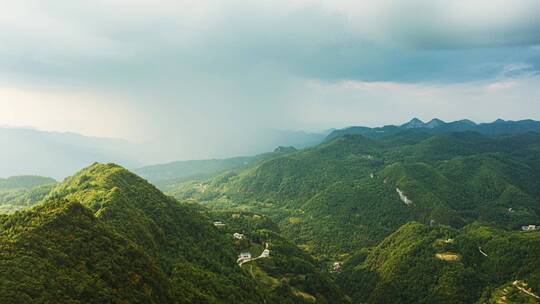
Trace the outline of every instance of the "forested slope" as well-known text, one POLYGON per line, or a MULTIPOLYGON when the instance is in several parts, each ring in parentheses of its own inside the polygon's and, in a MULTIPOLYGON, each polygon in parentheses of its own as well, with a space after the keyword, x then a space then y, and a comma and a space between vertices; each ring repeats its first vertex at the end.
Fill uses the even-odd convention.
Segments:
MULTIPOLYGON (((474 303, 478 301, 482 303, 492 300, 498 303, 502 296, 510 297, 510 288, 514 281, 524 282, 533 291, 540 291, 540 261, 537 257, 537 253, 540 248, 540 233, 507 231, 475 223, 458 230, 447 227, 429 227, 412 221, 386 238, 376 247, 362 250, 348 260, 338 280, 344 291, 352 297, 355 303, 474 303), (505 293, 500 290, 500 286, 507 289, 505 293)), ((531 303, 537 303, 535 298, 518 291, 512 297, 525 299, 531 303)))
POLYGON ((232 244, 228 238, 212 227, 210 221, 192 207, 183 205, 167 197, 142 179, 118 166, 96 164, 71 177, 54 189, 45 202, 33 209, 2 217, 1 262, 4 266, 0 275, 0 293, 3 303, 42 302, 46 301, 93 303, 109 302, 144 303, 238 303, 260 303, 266 300, 265 292, 258 289, 256 282, 235 264, 236 255, 232 244))
POLYGON ((432 225, 443 224, 458 228, 478 219, 506 229, 517 230, 522 225, 540 223, 540 176, 539 169, 540 136, 537 132, 492 138, 473 132, 465 132, 433 135, 409 130, 383 138, 376 139, 355 135, 346 135, 312 148, 269 159, 243 171, 226 173, 207 182, 198 182, 171 193, 178 197, 202 202, 208 206, 217 209, 257 210, 277 221, 285 235, 317 255, 333 255, 344 254, 366 246, 372 246, 407 222, 413 220, 432 225))
POLYGON ((0 215, 0 303, 42 303, 46 302, 65 303, 346 303, 345 298, 335 283, 324 273, 319 270, 318 262, 279 234, 279 228, 268 219, 260 216, 226 216, 226 229, 215 227, 212 222, 224 218, 224 214, 211 212, 197 205, 179 202, 165 195, 143 179, 115 164, 94 164, 57 185, 36 207, 10 215, 0 215), (258 255, 266 243, 272 250, 271 258, 242 267, 237 264, 237 255, 243 250, 251 250, 258 255), (246 238, 240 243, 234 241, 233 234, 236 230, 245 233, 246 238))

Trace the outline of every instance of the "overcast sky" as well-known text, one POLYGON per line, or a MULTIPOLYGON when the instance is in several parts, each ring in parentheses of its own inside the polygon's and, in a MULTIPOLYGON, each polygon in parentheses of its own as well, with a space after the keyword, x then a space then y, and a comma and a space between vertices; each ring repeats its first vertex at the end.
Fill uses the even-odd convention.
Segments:
POLYGON ((483 122, 501 117, 507 119, 540 118, 540 0, 469 0, 465 1, 417 0, 362 1, 358 0, 194 0, 176 1, 138 0, 79 1, 65 0, 4 1, 0 13, 0 125, 30 126, 46 130, 70 131, 90 135, 124 138, 139 142, 168 142, 181 158, 193 158, 203 150, 216 151, 226 141, 242 143, 243 133, 255 134, 265 128, 305 130, 313 131, 350 125, 376 126, 402 122, 416 116, 426 120, 437 117, 447 120, 467 118, 483 122))

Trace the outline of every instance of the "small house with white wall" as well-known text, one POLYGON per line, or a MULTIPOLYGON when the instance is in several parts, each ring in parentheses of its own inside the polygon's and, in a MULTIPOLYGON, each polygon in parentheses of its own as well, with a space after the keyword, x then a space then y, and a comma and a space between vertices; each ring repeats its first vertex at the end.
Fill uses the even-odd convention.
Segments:
POLYGON ((539 228, 535 225, 525 225, 527 226, 522 226, 522 230, 525 231, 533 231, 538 229, 539 228))
POLYGON ((330 270, 331 273, 337 273, 341 272, 342 267, 342 263, 338 262, 334 262, 330 270))
POLYGON ((225 224, 220 221, 217 221, 213 222, 213 225, 218 228, 221 228, 225 226, 225 224))
POLYGON ((245 238, 245 236, 243 234, 239 233, 234 233, 233 236, 235 239, 241 240, 245 238))

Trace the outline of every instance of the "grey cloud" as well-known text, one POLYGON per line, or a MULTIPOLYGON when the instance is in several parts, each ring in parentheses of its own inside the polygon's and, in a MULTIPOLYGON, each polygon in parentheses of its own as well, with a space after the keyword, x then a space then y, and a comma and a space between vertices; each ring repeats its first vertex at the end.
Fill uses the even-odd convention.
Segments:
MULTIPOLYGON (((166 143, 168 159, 176 155, 187 157, 213 154, 220 147, 228 146, 217 154, 240 153, 248 129, 250 141, 255 143, 260 130, 275 128, 301 128, 307 125, 330 127, 341 120, 358 123, 387 115, 386 119, 399 121, 406 117, 386 113, 380 104, 391 104, 401 98, 402 86, 390 91, 359 94, 346 89, 332 94, 313 95, 305 86, 305 82, 316 81, 329 85, 349 80, 442 86, 449 89, 434 93, 433 99, 464 98, 464 90, 452 95, 454 84, 470 83, 481 87, 486 82, 518 78, 526 74, 536 83, 535 75, 540 68, 540 17, 540 2, 533 0, 504 1, 500 0, 443 1, 435 0, 350 1, 294 0, 231 1, 227 0, 139 1, 116 0, 102 1, 42 1, 22 0, 7 4, 0 16, 0 83, 6 86, 31 88, 43 87, 90 92, 103 103, 116 103, 120 95, 125 108, 138 113, 124 123, 135 131, 138 140, 154 139, 158 143, 166 143), (325 110, 311 120, 309 110, 320 103, 324 95, 334 107, 354 110, 344 112, 325 110), (358 115, 358 122, 351 118, 357 110, 370 115, 358 115)), ((428 98, 413 100, 416 95, 405 91, 410 114, 423 109, 428 98)), ((530 93, 518 96, 532 98, 538 93, 529 85, 524 87, 530 93)), ((534 108, 533 101, 522 102, 525 109, 534 108)), ((499 97, 477 94, 475 98, 494 99, 499 97)), ((477 103, 486 106, 489 101, 483 100, 477 103)), ((464 108, 460 116, 468 116, 464 108)))

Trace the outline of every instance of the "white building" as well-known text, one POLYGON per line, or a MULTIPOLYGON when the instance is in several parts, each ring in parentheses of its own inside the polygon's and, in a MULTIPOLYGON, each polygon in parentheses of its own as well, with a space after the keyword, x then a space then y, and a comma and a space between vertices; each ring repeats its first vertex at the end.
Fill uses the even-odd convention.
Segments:
POLYGON ((234 233, 233 236, 234 238, 240 240, 244 239, 245 236, 243 234, 239 233, 234 233))
POLYGON ((242 252, 238 257, 238 259, 251 259, 251 253, 249 252, 242 252))
POLYGON ((215 221, 217 222, 213 222, 213 225, 218 228, 224 227, 225 225, 225 224, 219 221, 215 221))
POLYGON ((528 225, 526 226, 522 226, 522 230, 525 231, 533 231, 538 229, 536 225, 528 225))
POLYGON ((268 258, 270 255, 270 251, 269 249, 265 249, 261 254, 261 257, 264 258, 268 258))
POLYGON ((342 263, 338 262, 334 262, 330 271, 332 273, 336 273, 341 272, 342 267, 342 263))

